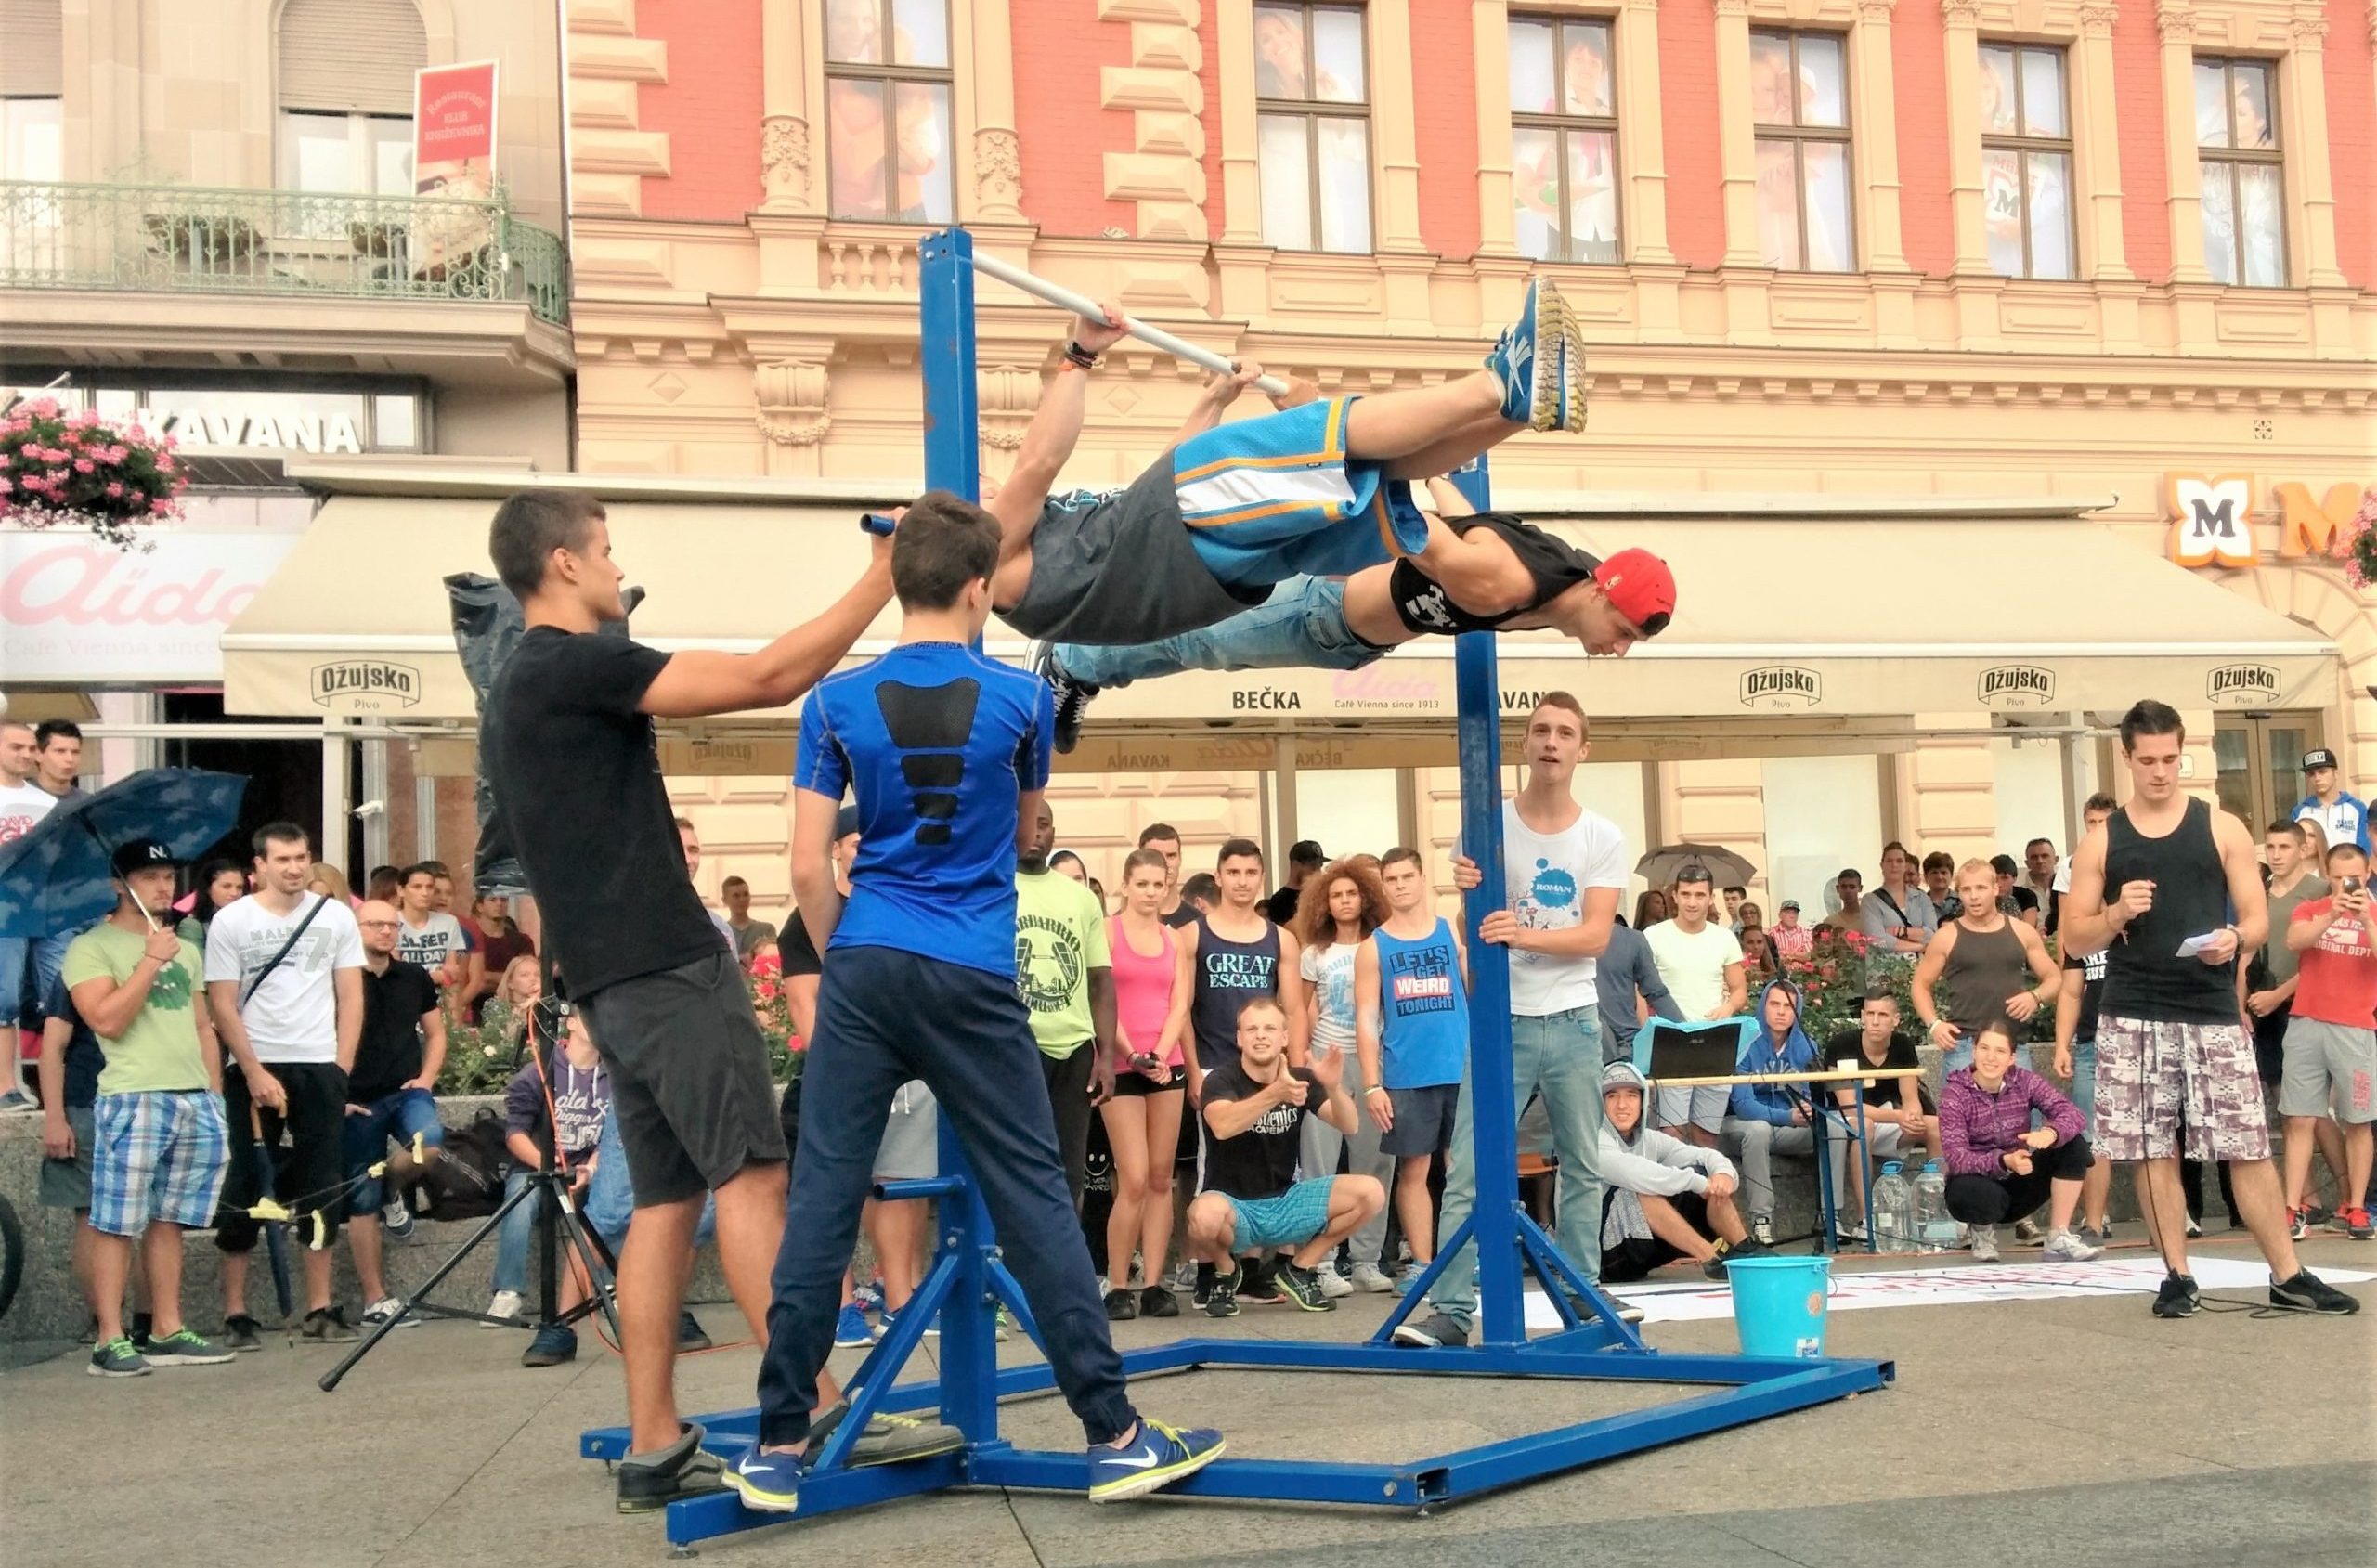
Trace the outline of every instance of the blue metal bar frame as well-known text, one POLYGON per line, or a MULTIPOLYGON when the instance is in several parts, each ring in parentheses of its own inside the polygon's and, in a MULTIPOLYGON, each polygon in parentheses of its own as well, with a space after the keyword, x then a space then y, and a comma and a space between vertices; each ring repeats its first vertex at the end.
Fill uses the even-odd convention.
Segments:
MULTIPOLYGON (((1211 1367, 1367 1374, 1547 1378, 1710 1386, 1685 1398, 1476 1447, 1392 1465, 1226 1458, 1170 1489, 1183 1496, 1422 1510, 1889 1385, 1895 1372, 1889 1361, 1668 1354, 1646 1348, 1599 1288, 1582 1277, 1519 1204, 1507 951, 1475 940, 1479 923, 1504 905, 1497 659, 1491 633, 1459 637, 1456 656, 1464 845, 1484 874, 1464 902, 1471 952, 1476 1204, 1375 1339, 1362 1343, 1188 1339, 1124 1354, 1124 1371, 1134 1378, 1211 1367), (1420 1349, 1391 1346, 1385 1337, 1423 1298, 1436 1273, 1464 1241, 1478 1247, 1478 1348, 1420 1349), (1532 1269, 1542 1281, 1565 1327, 1530 1340, 1525 1323, 1524 1274, 1532 1269)), ((1019 1450, 999 1435, 999 1402, 1051 1390, 1054 1371, 1044 1361, 1002 1369, 996 1363, 996 1310, 1003 1303, 1036 1344, 1038 1328, 1000 1252, 962 1150, 943 1119, 939 1179, 886 1186, 888 1196, 941 1198, 937 1257, 910 1304, 845 1386, 852 1408, 822 1449, 801 1488, 799 1519, 968 1485, 1085 1491, 1085 1453, 1019 1450), (935 1408, 968 1440, 959 1452, 894 1467, 850 1468, 850 1451, 872 1415, 935 1408), (936 1314, 942 1326, 938 1380, 897 1382, 936 1314)), ((951 228, 919 245, 927 483, 972 499, 979 496, 972 236, 951 228)), ((752 1512, 730 1491, 670 1504, 666 1535, 674 1547, 786 1522, 785 1516, 752 1512)), ((709 1448, 732 1456, 757 1436, 757 1409, 700 1416, 709 1448)), ((628 1452, 628 1430, 612 1426, 581 1433, 580 1457, 616 1461, 628 1452)), ((1489 485, 1483 460, 1453 479, 1482 510, 1489 485)))

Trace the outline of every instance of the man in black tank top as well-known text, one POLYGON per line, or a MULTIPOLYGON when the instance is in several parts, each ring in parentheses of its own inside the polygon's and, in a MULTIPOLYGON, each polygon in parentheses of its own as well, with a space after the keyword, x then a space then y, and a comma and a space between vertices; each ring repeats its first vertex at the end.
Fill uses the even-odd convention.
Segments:
POLYGON ((2121 739, 2134 788, 2132 800, 2088 835, 2075 856, 2061 924, 2067 953, 2106 953, 2106 977, 2098 1017, 2096 1103, 2098 1134, 2108 1159, 2139 1163, 2139 1204, 2169 1269, 2153 1309, 2159 1317, 2184 1317, 2197 1309, 2197 1287, 2188 1273, 2179 1154, 2228 1161, 2239 1208, 2271 1268, 2270 1303, 2277 1307, 2332 1314, 2357 1312, 2358 1303, 2302 1269, 2288 1233, 2280 1184, 2272 1164, 2260 1082, 2236 986, 2239 959, 2267 938, 2267 910, 2252 837, 2241 822, 2179 789, 2184 728, 2176 710, 2149 699, 2133 706, 2121 723, 2121 739))

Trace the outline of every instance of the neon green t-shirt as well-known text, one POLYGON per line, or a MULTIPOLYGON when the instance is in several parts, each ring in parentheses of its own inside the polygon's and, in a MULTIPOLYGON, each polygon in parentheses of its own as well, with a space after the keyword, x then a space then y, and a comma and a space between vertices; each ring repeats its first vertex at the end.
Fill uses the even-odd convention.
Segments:
POLYGON ((1085 886, 1054 871, 1037 875, 1019 874, 1016 949, 1018 990, 1029 1011, 1034 1038, 1045 1054, 1060 1060, 1095 1035, 1088 993, 1088 969, 1111 966, 1106 923, 1098 900, 1085 886))
MULTIPOLYGON (((97 1086, 100 1094, 204 1091, 210 1085, 194 1014, 203 968, 197 948, 186 939, 179 941, 179 955, 155 974, 143 1007, 118 1038, 100 1037, 106 1060, 97 1086)), ((123 985, 144 958, 145 938, 105 922, 76 938, 68 950, 61 973, 69 989, 102 976, 123 985)))

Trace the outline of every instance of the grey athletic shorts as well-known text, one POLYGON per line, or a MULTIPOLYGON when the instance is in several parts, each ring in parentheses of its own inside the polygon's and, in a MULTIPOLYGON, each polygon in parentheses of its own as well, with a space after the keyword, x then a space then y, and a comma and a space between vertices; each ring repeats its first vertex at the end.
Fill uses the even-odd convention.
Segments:
POLYGON ((722 944, 714 953, 677 968, 619 981, 578 1000, 613 1080, 613 1103, 638 1207, 682 1201, 720 1186, 750 1164, 788 1160, 767 1052, 740 968, 722 944))
POLYGON ((2284 1065, 2278 1099, 2279 1113, 2293 1117, 2319 1117, 2333 1113, 2338 1122, 2361 1125, 2377 1118, 2377 1030, 2343 1026, 2296 1016, 2290 1019, 2284 1038, 2284 1065))

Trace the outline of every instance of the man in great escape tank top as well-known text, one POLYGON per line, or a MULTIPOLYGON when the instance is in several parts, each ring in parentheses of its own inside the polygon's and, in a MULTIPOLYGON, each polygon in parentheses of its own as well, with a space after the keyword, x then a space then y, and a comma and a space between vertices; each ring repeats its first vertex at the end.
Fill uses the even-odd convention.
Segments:
MULTIPOLYGON (((1217 905, 1182 928, 1177 944, 1178 981, 1191 997, 1190 1031, 1194 1055, 1189 1098, 1199 1105, 1202 1074, 1238 1062, 1237 1017, 1247 1003, 1260 996, 1279 1000, 1289 1012, 1287 1039, 1293 1043, 1305 1038, 1297 1017, 1303 1004, 1297 988, 1280 988, 1279 976, 1296 972, 1301 950, 1292 932, 1271 922, 1258 906, 1266 891, 1264 860, 1260 847, 1249 838, 1226 840, 1218 852, 1214 875, 1221 892, 1217 905)), ((1279 1302, 1266 1262, 1242 1280, 1237 1299, 1249 1304, 1279 1302)), ((1204 1305, 1214 1271, 1212 1263, 1198 1264, 1194 1302, 1204 1305)), ((1213 1134, 1199 1116, 1200 1149, 1211 1150, 1213 1134)), ((1305 1047, 1290 1044, 1289 1066, 1305 1066, 1305 1047)))
POLYGON ((2239 1207, 2271 1268, 2270 1302, 2274 1307, 2326 1314, 2357 1313, 2359 1303, 2303 1269, 2289 1236, 2279 1181, 2272 1163, 2256 1061, 2237 993, 2237 965, 2242 953, 2267 940, 2267 909, 2252 837, 2241 821, 2179 788, 2184 726, 2176 710, 2149 698, 2125 713, 2119 732, 2133 786, 2131 801, 2088 835, 2074 858, 2060 928, 2068 953, 2106 953, 2106 976, 2098 1025, 2096 1109, 2103 1149, 2112 1160, 2137 1162, 2140 1207, 2169 1270, 2153 1308, 2157 1317, 2184 1318, 2198 1310, 2198 1289, 2188 1269, 2179 1155, 2228 1161, 2239 1207))

